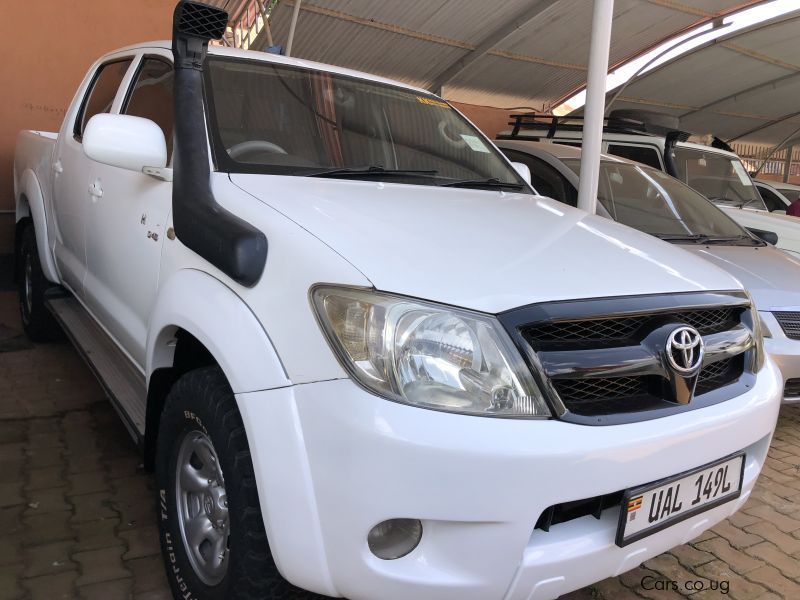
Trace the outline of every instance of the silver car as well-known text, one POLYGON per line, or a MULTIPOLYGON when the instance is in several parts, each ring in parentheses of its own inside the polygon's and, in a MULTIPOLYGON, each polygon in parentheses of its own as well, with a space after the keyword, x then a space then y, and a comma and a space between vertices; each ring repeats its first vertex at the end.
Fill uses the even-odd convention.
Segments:
MULTIPOLYGON (((631 161, 603 154, 600 168, 597 213, 660 238, 701 256, 737 277, 753 297, 761 318, 766 350, 780 367, 784 380, 784 402, 800 402, 800 260, 770 245, 738 224, 698 192, 662 171, 631 161)), ((571 205, 576 206, 581 152, 580 148, 553 143, 515 140, 496 142, 510 160, 523 163, 530 168, 533 187, 541 194, 571 205)))

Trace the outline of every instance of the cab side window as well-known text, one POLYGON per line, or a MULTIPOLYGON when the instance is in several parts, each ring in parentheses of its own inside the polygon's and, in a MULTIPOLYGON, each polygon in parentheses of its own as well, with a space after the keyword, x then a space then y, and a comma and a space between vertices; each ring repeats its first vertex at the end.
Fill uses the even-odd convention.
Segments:
POLYGON ((154 121, 163 131, 167 143, 168 163, 172 153, 173 139, 173 69, 170 63, 163 59, 146 57, 143 60, 129 93, 126 105, 123 109, 124 114, 145 118, 154 121))
POLYGON ((510 160, 527 165, 531 173, 531 183, 535 190, 541 195, 549 197, 566 204, 577 207, 577 193, 567 179, 553 167, 544 161, 538 158, 525 153, 503 148, 501 150, 510 160))
POLYGON ((120 85, 133 59, 125 59, 104 64, 99 67, 87 92, 76 120, 73 131, 76 140, 80 141, 86 126, 91 117, 97 114, 110 112, 114 100, 120 85))
POLYGON ((620 144, 608 144, 608 153, 617 156, 631 160, 650 166, 659 170, 663 170, 658 152, 654 148, 650 147, 620 144))

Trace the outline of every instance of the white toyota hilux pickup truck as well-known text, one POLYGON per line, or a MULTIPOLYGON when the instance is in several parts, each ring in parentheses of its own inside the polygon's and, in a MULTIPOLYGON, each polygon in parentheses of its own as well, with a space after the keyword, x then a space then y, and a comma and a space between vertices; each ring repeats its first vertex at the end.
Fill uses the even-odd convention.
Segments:
POLYGON ((775 365, 765 355, 752 303, 737 280, 701 259, 645 234, 533 194, 523 174, 451 105, 423 90, 357 72, 279 56, 207 46, 225 27, 225 12, 185 1, 177 5, 172 43, 147 43, 112 52, 93 64, 77 91, 59 133, 21 132, 14 164, 21 307, 25 329, 35 340, 49 337, 57 321, 92 367, 156 474, 160 536, 168 578, 177 599, 302 598, 308 592, 354 599, 513 600, 551 598, 621 572, 690 539, 734 512, 748 499, 766 456, 780 404, 781 380, 775 365), (723 360, 736 362, 736 374, 725 380, 709 379, 707 367, 723 360))

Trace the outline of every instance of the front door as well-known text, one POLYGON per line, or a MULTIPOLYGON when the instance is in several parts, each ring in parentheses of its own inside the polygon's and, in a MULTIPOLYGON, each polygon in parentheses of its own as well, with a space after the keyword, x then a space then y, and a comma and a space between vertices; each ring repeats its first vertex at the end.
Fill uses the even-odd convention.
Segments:
MULTIPOLYGON (((102 194, 91 206, 87 223, 87 245, 88 267, 85 282, 86 297, 91 310, 133 360, 144 369, 148 320, 157 293, 162 248, 166 238, 171 206, 172 184, 141 173, 93 162, 92 177, 102 189, 102 194)), ((170 155, 172 146, 172 65, 162 58, 144 56, 137 67, 126 102, 120 109, 121 113, 147 118, 157 123, 165 133, 170 155)))

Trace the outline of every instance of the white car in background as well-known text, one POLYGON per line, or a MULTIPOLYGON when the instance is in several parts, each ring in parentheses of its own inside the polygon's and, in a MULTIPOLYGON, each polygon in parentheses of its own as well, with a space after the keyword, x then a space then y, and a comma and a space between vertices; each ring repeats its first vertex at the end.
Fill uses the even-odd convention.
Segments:
MULTIPOLYGON (((800 401, 800 259, 770 246, 748 232, 695 190, 659 170, 620 158, 604 155, 601 161, 597 213, 677 245, 721 267, 741 281, 754 299, 764 326, 765 348, 781 368, 784 384, 784 403, 800 401)), ((574 206, 577 199, 581 149, 553 143, 521 141, 498 141, 498 145, 510 160, 523 163, 530 169, 533 187, 541 194, 574 206)))
MULTIPOLYGON (((611 112, 604 129, 602 150, 606 153, 631 160, 656 168, 676 177, 705 196, 725 211, 738 223, 760 235, 780 248, 800 256, 800 219, 793 217, 769 212, 740 158, 721 141, 716 139, 709 145, 686 141, 691 135, 677 130, 679 121, 667 115, 637 110, 620 110, 611 112), (769 232, 777 235, 776 242, 769 232)), ((582 145, 582 119, 578 117, 559 117, 523 114, 516 116, 513 129, 498 135, 498 140, 543 140, 573 146, 582 145)))
POLYGON ((778 214, 785 213, 789 206, 794 202, 800 198, 800 186, 781 182, 756 180, 754 181, 769 211, 778 214))
POLYGON ((757 180, 753 181, 765 205, 766 210, 774 214, 785 214, 792 202, 785 195, 780 192, 769 183, 757 180))
POLYGON ((778 192, 791 203, 799 199, 800 199, 800 185, 774 181, 766 181, 757 180, 757 183, 766 183, 778 192))

